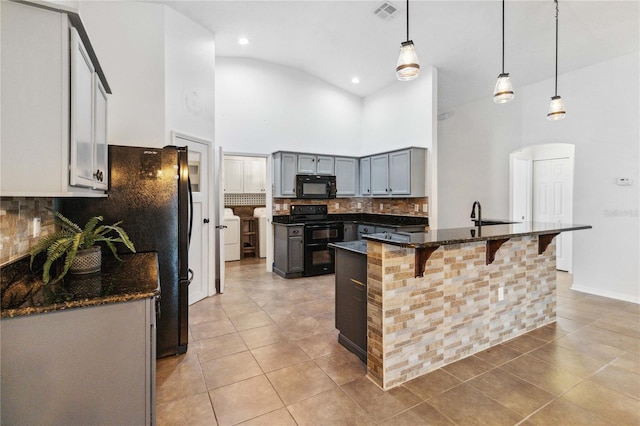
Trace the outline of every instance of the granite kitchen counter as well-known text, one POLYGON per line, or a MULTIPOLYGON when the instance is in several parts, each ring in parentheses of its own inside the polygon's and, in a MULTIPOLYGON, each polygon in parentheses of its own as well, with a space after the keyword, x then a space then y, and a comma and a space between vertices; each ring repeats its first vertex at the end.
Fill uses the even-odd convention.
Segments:
POLYGON ((364 255, 366 256, 367 252, 367 242, 363 240, 358 240, 354 241, 330 243, 329 242, 328 246, 333 248, 345 250, 364 255))
POLYGON ((154 297, 160 295, 157 254, 153 252, 120 255, 122 263, 112 256, 103 256, 101 273, 82 275, 67 274, 61 281, 45 286, 41 280, 41 270, 33 273, 29 268, 29 258, 23 259, 0 269, 0 280, 2 293, 1 318, 8 318, 92 306, 124 302, 154 297))
POLYGON ((405 232, 369 234, 362 237, 366 239, 403 247, 421 248, 481 241, 499 240, 522 236, 529 236, 557 234, 561 232, 588 229, 593 228, 589 225, 566 224, 558 223, 525 222, 519 223, 488 225, 467 228, 433 229, 423 232, 405 232))

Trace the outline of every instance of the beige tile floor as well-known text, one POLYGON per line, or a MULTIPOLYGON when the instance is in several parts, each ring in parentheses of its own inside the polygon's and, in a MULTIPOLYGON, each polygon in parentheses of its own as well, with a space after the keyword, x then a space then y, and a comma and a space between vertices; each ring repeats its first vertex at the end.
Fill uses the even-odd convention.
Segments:
POLYGON ((264 260, 227 263, 227 284, 225 292, 192 305, 190 309, 190 340, 188 354, 157 360, 157 421, 158 425, 365 425, 415 425, 438 424, 477 425, 640 425, 640 309, 638 305, 575 292, 569 289, 571 275, 558 273, 557 322, 428 374, 387 392, 382 391, 366 378, 366 367, 360 360, 338 344, 334 324, 334 275, 301 279, 285 280, 274 274, 264 272, 264 260))

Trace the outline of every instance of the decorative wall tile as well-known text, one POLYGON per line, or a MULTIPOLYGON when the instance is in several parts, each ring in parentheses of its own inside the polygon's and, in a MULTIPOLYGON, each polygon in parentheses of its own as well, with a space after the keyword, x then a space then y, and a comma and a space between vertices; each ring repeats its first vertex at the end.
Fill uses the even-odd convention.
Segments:
POLYGON ((428 205, 428 197, 420 198, 382 198, 360 197, 351 197, 349 198, 340 198, 325 200, 311 200, 284 198, 273 198, 273 215, 285 215, 289 214, 289 208, 291 204, 302 205, 327 204, 329 214, 342 213, 362 213, 413 216, 420 217, 428 217, 428 211, 422 212, 423 205, 428 205), (419 211, 415 211, 417 206, 419 211), (287 208, 283 207, 287 204, 287 208))
POLYGON ((4 265, 27 255, 32 246, 40 239, 55 232, 54 215, 45 208, 53 208, 53 198, 15 197, 0 197, 0 265, 4 265), (41 218, 41 232, 39 237, 33 238, 33 218, 41 218))
POLYGON ((509 239, 497 252, 493 263, 486 266, 486 241, 443 246, 434 252, 426 263, 424 277, 413 278, 415 255, 414 249, 368 241, 368 375, 385 390, 441 367, 555 321, 555 242, 551 243, 543 255, 537 253, 538 237, 522 237, 509 239), (499 300, 498 294, 500 287, 504 293, 504 300, 499 300))

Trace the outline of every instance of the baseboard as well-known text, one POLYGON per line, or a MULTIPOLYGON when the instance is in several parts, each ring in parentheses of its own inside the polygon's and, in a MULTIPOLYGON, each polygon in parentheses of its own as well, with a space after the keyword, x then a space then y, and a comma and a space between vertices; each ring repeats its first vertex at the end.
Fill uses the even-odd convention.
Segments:
POLYGON ((604 290, 595 290, 592 288, 573 284, 569 289, 580 292, 609 298, 638 304, 640 304, 640 297, 635 297, 625 294, 617 292, 604 290))

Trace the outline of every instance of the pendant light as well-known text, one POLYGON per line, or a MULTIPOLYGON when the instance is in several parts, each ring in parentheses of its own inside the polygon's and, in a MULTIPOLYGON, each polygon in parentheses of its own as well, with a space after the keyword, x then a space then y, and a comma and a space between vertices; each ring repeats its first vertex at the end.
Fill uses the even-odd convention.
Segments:
POLYGON ((407 81, 415 79, 419 75, 420 67, 418 60, 413 41, 409 39, 409 0, 407 0, 406 3, 407 24, 406 22, 407 34, 407 41, 401 43, 400 51, 397 63, 396 72, 397 79, 401 81, 407 81))
POLYGON ((502 0, 502 73, 499 75, 495 86, 493 98, 494 102, 500 104, 510 102, 514 97, 513 87, 508 73, 504 73, 504 36, 505 26, 504 22, 505 12, 505 0, 502 0))
POLYGON ((555 1, 556 11, 555 17, 556 23, 556 34, 555 57, 555 93, 551 100, 547 116, 548 119, 554 121, 559 120, 564 118, 566 114, 566 110, 562 98, 557 94, 558 68, 558 0, 553 0, 555 1))

